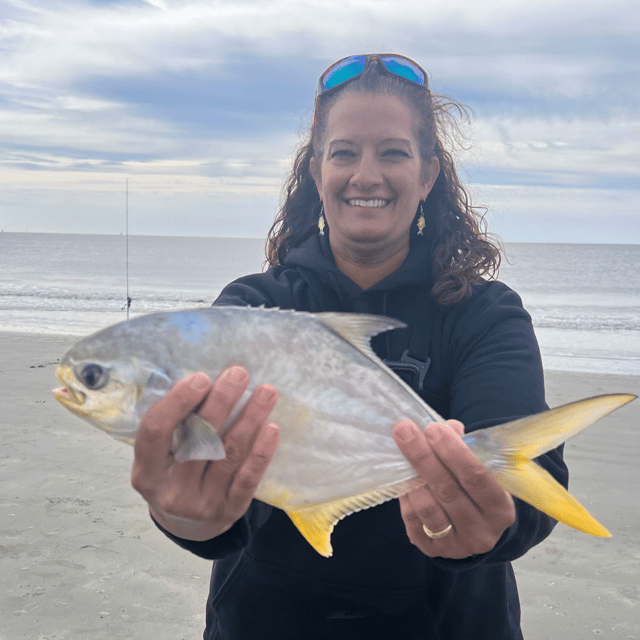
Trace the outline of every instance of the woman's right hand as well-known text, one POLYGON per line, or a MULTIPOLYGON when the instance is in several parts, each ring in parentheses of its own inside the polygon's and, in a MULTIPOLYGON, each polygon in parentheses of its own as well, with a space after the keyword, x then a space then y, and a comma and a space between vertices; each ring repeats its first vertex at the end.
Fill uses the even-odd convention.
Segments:
POLYGON ((132 485, 147 501, 152 517, 167 531, 180 538, 200 541, 209 540, 227 531, 247 511, 259 483, 275 451, 279 436, 279 427, 266 421, 277 400, 277 391, 268 384, 256 388, 245 408, 223 438, 226 454, 226 459, 214 461, 192 461, 177 463, 171 452, 173 430, 202 403, 197 414, 219 430, 246 388, 250 379, 247 370, 233 366, 212 383, 204 373, 193 374, 178 383, 143 416, 134 446, 135 453, 132 472, 132 485))

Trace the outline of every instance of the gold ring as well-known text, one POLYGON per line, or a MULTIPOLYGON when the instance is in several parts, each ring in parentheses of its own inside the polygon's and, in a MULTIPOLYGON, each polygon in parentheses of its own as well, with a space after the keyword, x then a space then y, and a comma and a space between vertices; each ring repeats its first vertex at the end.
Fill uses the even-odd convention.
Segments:
POLYGON ((446 528, 438 532, 433 532, 429 529, 428 529, 426 525, 423 525, 423 528, 427 536, 432 539, 439 539, 445 536, 450 532, 452 528, 452 524, 449 524, 446 528))

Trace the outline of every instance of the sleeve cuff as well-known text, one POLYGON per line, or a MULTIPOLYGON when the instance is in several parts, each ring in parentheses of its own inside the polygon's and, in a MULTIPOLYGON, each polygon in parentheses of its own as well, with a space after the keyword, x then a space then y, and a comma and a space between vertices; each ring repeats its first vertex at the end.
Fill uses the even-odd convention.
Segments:
POLYGON ((184 549, 189 551, 202 558, 212 560, 220 559, 243 548, 247 544, 249 537, 249 529, 245 518, 241 518, 226 532, 214 538, 204 541, 195 541, 180 538, 172 534, 165 529, 151 516, 152 521, 168 538, 184 549))

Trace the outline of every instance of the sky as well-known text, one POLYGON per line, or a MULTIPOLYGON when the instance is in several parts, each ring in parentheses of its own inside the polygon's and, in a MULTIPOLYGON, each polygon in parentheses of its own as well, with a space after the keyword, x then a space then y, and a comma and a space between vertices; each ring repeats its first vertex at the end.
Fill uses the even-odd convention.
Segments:
POLYGON ((459 171, 478 204, 486 206, 489 227, 507 242, 579 242, 640 244, 640 5, 635 0, 259 0, 0 0, 0 229, 11 232, 125 233, 127 208, 130 234, 197 236, 263 237, 272 223, 295 149, 308 129, 319 75, 334 61, 349 54, 386 51, 408 55, 428 71, 432 92, 449 95, 468 106, 474 115, 455 151, 459 171))

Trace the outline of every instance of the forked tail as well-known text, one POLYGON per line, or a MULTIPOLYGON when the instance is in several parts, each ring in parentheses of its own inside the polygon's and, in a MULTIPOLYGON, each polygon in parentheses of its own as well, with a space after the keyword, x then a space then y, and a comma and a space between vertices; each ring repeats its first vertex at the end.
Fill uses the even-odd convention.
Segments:
POLYGON ((636 398, 630 394, 615 394, 595 397, 575 402, 547 411, 488 429, 469 434, 470 438, 479 437, 479 447, 492 453, 491 470, 499 483, 508 493, 525 501, 555 519, 573 528, 596 536, 607 537, 611 535, 603 526, 544 469, 532 460, 559 445, 609 413, 636 398))

